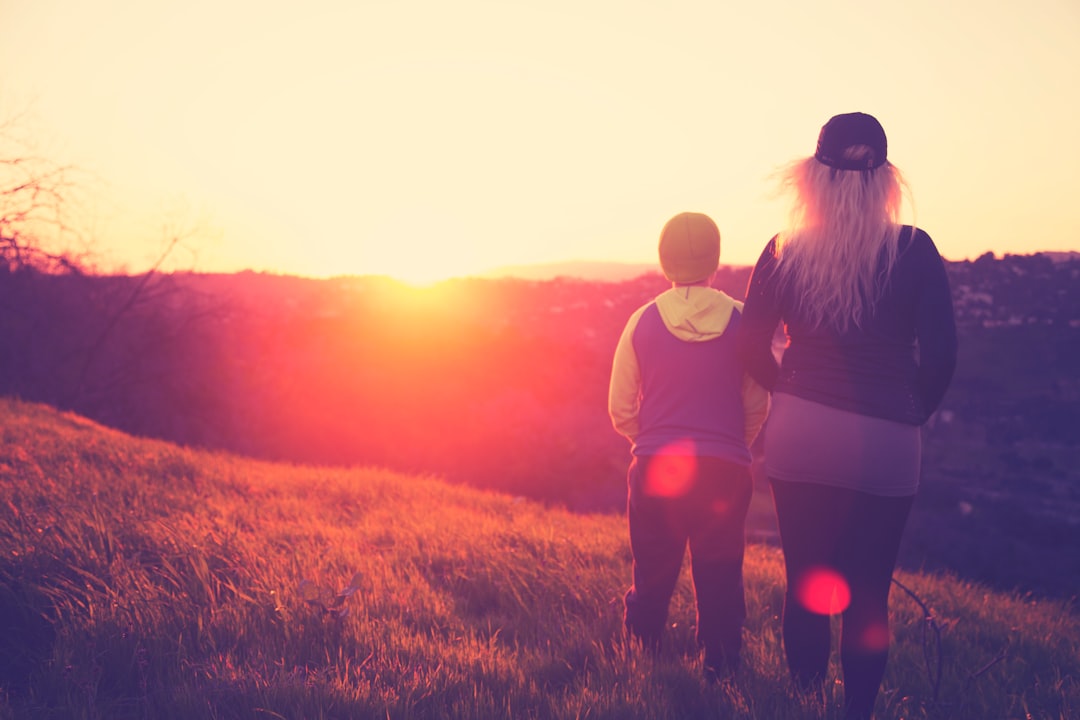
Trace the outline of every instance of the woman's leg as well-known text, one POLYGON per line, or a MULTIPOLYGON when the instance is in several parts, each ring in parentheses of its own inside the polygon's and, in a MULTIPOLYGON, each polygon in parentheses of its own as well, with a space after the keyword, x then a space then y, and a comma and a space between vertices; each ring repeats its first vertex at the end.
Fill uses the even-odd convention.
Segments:
POLYGON ((827 673, 831 644, 830 616, 809 603, 803 590, 815 572, 831 567, 835 525, 831 520, 836 514, 832 488, 810 483, 792 482, 770 479, 785 562, 786 586, 783 613, 783 637, 785 654, 790 671, 797 684, 807 689, 815 689, 823 683, 827 673))
POLYGON ((887 663, 890 641, 888 600, 892 577, 904 528, 915 497, 885 497, 856 493, 857 497, 837 548, 837 565, 850 584, 850 605, 843 613, 841 650, 847 718, 870 718, 887 663))

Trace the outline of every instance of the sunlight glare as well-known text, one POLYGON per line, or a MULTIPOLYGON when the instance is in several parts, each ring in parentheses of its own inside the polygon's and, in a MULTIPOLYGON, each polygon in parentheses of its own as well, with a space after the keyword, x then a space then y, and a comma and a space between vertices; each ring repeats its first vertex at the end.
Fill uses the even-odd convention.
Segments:
POLYGON ((486 266, 487 256, 476 244, 475 234, 451 211, 416 199, 414 205, 403 203, 400 207, 382 209, 383 216, 369 217, 351 227, 326 225, 321 235, 342 238, 328 246, 313 274, 321 276, 340 274, 347 268, 348 274, 389 276, 415 288, 429 287, 444 280, 478 274, 486 266))

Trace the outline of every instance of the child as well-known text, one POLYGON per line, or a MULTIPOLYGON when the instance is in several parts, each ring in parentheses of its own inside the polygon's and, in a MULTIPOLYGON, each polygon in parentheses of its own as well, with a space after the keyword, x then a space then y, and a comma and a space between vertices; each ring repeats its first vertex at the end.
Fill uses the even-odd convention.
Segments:
POLYGON ((752 492, 749 446, 766 418, 769 400, 766 391, 746 375, 736 353, 735 341, 743 304, 710 286, 720 260, 720 234, 714 222, 702 213, 679 213, 664 226, 659 239, 659 265, 673 287, 631 314, 615 351, 609 391, 609 413, 615 429, 630 440, 632 458, 628 473, 628 522, 633 564, 633 585, 625 596, 625 626, 645 647, 657 649, 688 543, 697 609, 697 640, 705 649, 705 672, 712 680, 735 672, 739 663, 745 607, 742 573, 745 520, 752 492))

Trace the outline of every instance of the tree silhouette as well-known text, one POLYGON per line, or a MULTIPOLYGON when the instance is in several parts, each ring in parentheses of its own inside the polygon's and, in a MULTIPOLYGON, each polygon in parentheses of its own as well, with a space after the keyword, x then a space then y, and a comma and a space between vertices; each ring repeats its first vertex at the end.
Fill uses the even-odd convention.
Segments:
POLYGON ((92 244, 73 220, 81 209, 83 173, 36 153, 28 135, 28 119, 22 115, 0 120, 0 338, 0 392, 81 412, 121 427, 131 427, 135 419, 130 398, 155 394, 192 399, 205 397, 208 392, 174 361, 177 346, 202 339, 217 309, 203 298, 195 298, 159 269, 195 230, 175 221, 164 228, 162 250, 149 270, 137 275, 102 275, 88 263, 92 244))
POLYGON ((81 273, 81 264, 70 248, 82 239, 68 219, 68 213, 76 199, 77 189, 73 180, 74 170, 71 166, 61 165, 35 152, 33 144, 22 136, 24 121, 20 115, 0 121, 0 266, 10 273, 26 269, 55 273, 81 273))

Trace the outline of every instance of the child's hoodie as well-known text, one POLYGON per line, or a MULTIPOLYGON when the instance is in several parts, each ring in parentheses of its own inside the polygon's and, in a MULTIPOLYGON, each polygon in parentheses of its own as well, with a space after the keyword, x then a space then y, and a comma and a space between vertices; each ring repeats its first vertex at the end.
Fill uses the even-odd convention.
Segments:
MULTIPOLYGON (((642 378, 641 353, 647 353, 674 382, 683 384, 684 395, 694 382, 703 386, 708 377, 693 377, 694 373, 737 372, 741 395, 743 436, 738 439, 747 449, 758 433, 768 413, 769 399, 767 391, 742 371, 734 351, 734 324, 741 319, 742 304, 721 291, 702 286, 676 286, 664 292, 631 315, 616 348, 609 390, 609 414, 616 430, 631 440, 636 450, 641 432, 642 378), (670 343, 659 337, 657 317, 670 336, 685 343, 698 343, 719 339, 723 341, 715 347, 715 367, 694 369, 694 356, 678 343, 670 343)), ((686 435, 691 424, 700 429, 716 420, 719 427, 725 414, 734 407, 709 407, 703 412, 689 408, 685 413, 691 416, 678 430, 686 435)), ((690 402, 682 401, 684 405, 691 404, 698 396, 692 393, 690 402)), ((671 415, 680 413, 676 407, 671 415)))

